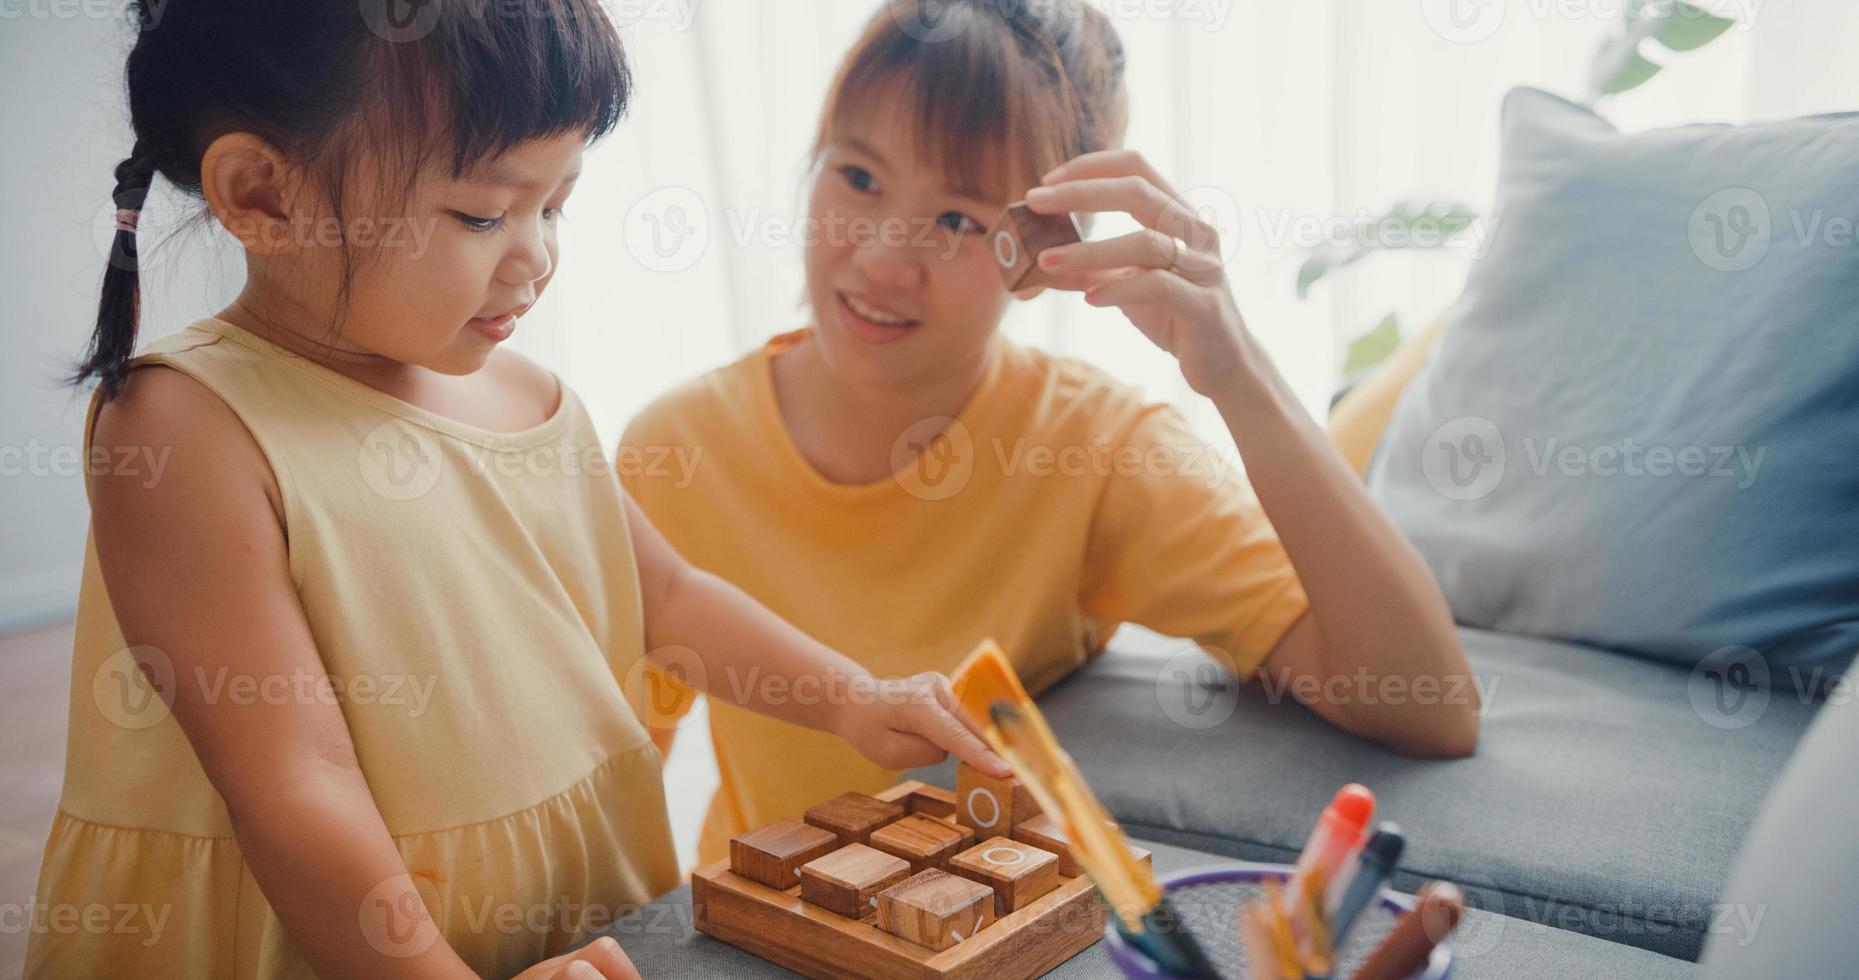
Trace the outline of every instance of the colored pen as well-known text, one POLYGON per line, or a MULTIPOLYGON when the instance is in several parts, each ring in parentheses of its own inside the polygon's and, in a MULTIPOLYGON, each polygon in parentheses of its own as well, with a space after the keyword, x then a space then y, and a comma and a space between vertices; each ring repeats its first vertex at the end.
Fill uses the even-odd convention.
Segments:
POLYGON ((1406 980, 1426 967, 1434 950, 1456 927, 1463 913, 1463 895, 1457 887, 1447 882, 1432 882, 1422 889, 1415 909, 1402 916, 1390 933, 1353 976, 1353 980, 1406 980))
POLYGON ((1299 918, 1306 888, 1306 879, 1319 868, 1324 872, 1326 881, 1334 881, 1342 872, 1342 863, 1348 854, 1362 846, 1368 824, 1374 813, 1375 803, 1373 794, 1363 785, 1351 783, 1341 788, 1320 816, 1295 867, 1287 889, 1290 914, 1294 922, 1299 918))
POLYGON ((1385 821, 1378 826, 1354 862, 1353 867, 1337 877, 1325 896, 1326 916, 1334 944, 1340 948, 1355 921, 1381 891, 1393 872, 1404 849, 1404 837, 1397 825, 1385 821))

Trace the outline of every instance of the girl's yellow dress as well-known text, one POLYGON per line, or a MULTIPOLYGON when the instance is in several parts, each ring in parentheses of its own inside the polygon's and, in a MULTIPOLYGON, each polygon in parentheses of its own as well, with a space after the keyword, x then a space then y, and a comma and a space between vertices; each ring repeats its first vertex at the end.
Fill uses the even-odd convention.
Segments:
MULTIPOLYGON (((290 573, 376 803, 444 938, 483 976, 509 976, 678 883, 657 751, 624 696, 621 683, 644 655, 641 601, 621 491, 586 410, 567 389, 553 418, 526 432, 502 435, 459 424, 375 391, 215 318, 150 343, 142 360, 179 369, 212 390, 239 416, 269 461, 283 497, 290 573)), ((311 976, 244 863, 224 806, 158 691, 168 684, 197 684, 211 698, 305 697, 304 679, 197 676, 153 650, 125 650, 91 546, 87 545, 76 636, 65 784, 39 875, 26 963, 27 977, 262 978, 311 976)), ((357 923, 390 943, 406 932, 387 909, 357 923)))

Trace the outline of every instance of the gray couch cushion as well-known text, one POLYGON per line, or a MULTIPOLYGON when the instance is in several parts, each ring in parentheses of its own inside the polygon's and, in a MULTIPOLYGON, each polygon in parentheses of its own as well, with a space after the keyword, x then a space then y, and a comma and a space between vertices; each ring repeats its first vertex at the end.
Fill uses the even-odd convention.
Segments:
MULTIPOLYGON (((1560 927, 1692 960, 1709 928, 1737 926, 1713 920, 1712 904, 1763 795, 1815 709, 1786 691, 1721 712, 1709 676, 1568 644, 1462 629, 1462 638, 1487 695, 1479 753, 1470 759, 1436 762, 1403 759, 1335 729, 1296 704, 1271 705, 1262 684, 1229 684, 1193 646, 1124 630, 1104 657, 1040 698, 1051 723, 1109 809, 1136 835, 1248 860, 1285 861, 1294 858, 1321 809, 1340 785, 1358 780, 1377 792, 1381 814, 1408 829, 1409 845, 1396 886, 1411 891, 1431 877, 1459 882, 1474 905, 1524 920, 1504 928, 1560 927)), ((915 774, 950 786, 948 765, 915 774)))
POLYGON ((1560 638, 1692 666, 1720 649, 1753 648, 1779 681, 1813 683, 1847 667, 1859 643, 1859 456, 1847 450, 1859 432, 1859 353, 1852 322, 1859 305, 1859 259, 1850 220, 1859 207, 1859 114, 1622 134, 1590 109, 1526 88, 1506 99, 1495 230, 1430 361, 1401 397, 1368 477, 1372 493, 1432 566, 1460 623, 1520 634, 1560 638))
MULTIPOLYGON (((1455 964, 1452 980, 1567 980, 1572 977, 1607 977, 1611 980, 1680 980, 1691 976, 1696 968, 1691 963, 1577 934, 1507 922, 1494 914, 1472 909, 1461 926, 1462 949, 1455 964)), ((615 923, 601 934, 615 937, 645 978, 703 978, 707 980, 751 980, 793 976, 790 972, 694 930, 688 884, 615 923)), ((1121 976, 1098 947, 1076 955, 1047 976, 1059 978, 1107 980, 1121 976)), ((1217 856, 1145 841, 1159 874, 1217 862, 1217 856)))

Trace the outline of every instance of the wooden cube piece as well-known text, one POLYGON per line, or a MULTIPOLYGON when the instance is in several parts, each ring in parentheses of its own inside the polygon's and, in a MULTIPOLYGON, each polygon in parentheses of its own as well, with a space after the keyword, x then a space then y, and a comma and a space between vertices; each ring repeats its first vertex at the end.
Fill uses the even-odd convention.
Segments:
POLYGON ((884 826, 871 833, 869 846, 909 861, 913 874, 929 868, 943 868, 950 857, 974 844, 974 834, 972 830, 946 821, 923 815, 911 815, 884 826))
POLYGON ((876 916, 877 893, 909 877, 909 864, 905 860, 861 844, 850 844, 802 865, 799 870, 801 897, 805 902, 849 918, 867 920, 876 916))
MULTIPOLYGON (((1073 853, 1071 843, 1056 821, 1044 814, 1038 814, 1017 826, 1014 835, 1015 840, 1052 852, 1059 857, 1059 874, 1063 877, 1076 877, 1083 873, 1073 853)), ((1140 863, 1149 864, 1150 852, 1130 844, 1129 851, 1140 863)), ((1114 821, 1106 821, 1110 827, 1116 828, 1114 821)))
POLYGON ((1011 838, 1016 825, 1040 812, 1036 801, 1029 790, 1017 779, 993 777, 963 762, 957 766, 956 818, 959 822, 976 830, 979 837, 998 836, 1011 838))
POLYGON ((1044 215, 1033 212, 1022 202, 1011 205, 998 221, 992 242, 995 256, 1004 282, 1012 292, 1050 284, 1051 279, 1037 264, 1037 255, 1048 249, 1081 241, 1082 237, 1072 214, 1044 215))
POLYGON ((878 894, 877 921, 881 929, 904 940, 935 950, 944 950, 974 935, 995 919, 995 892, 990 886, 936 869, 926 869, 878 894))
POLYGON ((798 867, 839 848, 838 836, 831 831, 792 820, 783 820, 757 829, 731 839, 729 855, 732 872, 778 890, 785 890, 799 884, 798 867))
POLYGON ((940 818, 953 819, 956 810, 954 791, 935 786, 921 785, 901 800, 909 814, 920 814, 940 818))
POLYGON ((882 801, 865 794, 849 792, 808 809, 804 815, 805 823, 833 832, 838 838, 841 845, 868 843, 872 831, 903 816, 905 808, 897 803, 882 801))
POLYGON ((1059 886, 1058 855, 1035 846, 1016 842, 1004 837, 993 837, 957 855, 949 861, 948 869, 952 872, 990 886, 995 891, 997 916, 1004 916, 1025 906, 1059 886))

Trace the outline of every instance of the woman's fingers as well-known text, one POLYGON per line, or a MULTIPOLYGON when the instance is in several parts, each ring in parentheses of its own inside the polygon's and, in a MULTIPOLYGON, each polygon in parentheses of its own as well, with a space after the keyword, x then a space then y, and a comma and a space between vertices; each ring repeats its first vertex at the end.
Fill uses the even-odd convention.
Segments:
POLYGON ((1168 305, 1183 299, 1183 291, 1190 288, 1186 280, 1165 271, 1145 270, 1136 272, 1095 288, 1086 294, 1086 301, 1096 307, 1125 307, 1147 305, 1168 305))
POLYGON ((1124 212, 1131 215, 1139 224, 1169 237, 1182 240, 1194 251, 1217 254, 1219 250, 1219 233, 1182 199, 1165 192, 1143 176, 1122 176, 1073 180, 1028 191, 1027 202, 1030 209, 1041 214, 1124 212))
POLYGON ((597 940, 568 955, 567 961, 557 975, 565 980, 641 980, 640 974, 615 940, 609 936, 597 940))
POLYGON ((1048 173, 1041 183, 1052 185, 1071 180, 1127 176, 1142 177, 1171 198, 1179 196, 1172 186, 1139 151, 1123 148, 1095 152, 1079 156, 1048 173))

